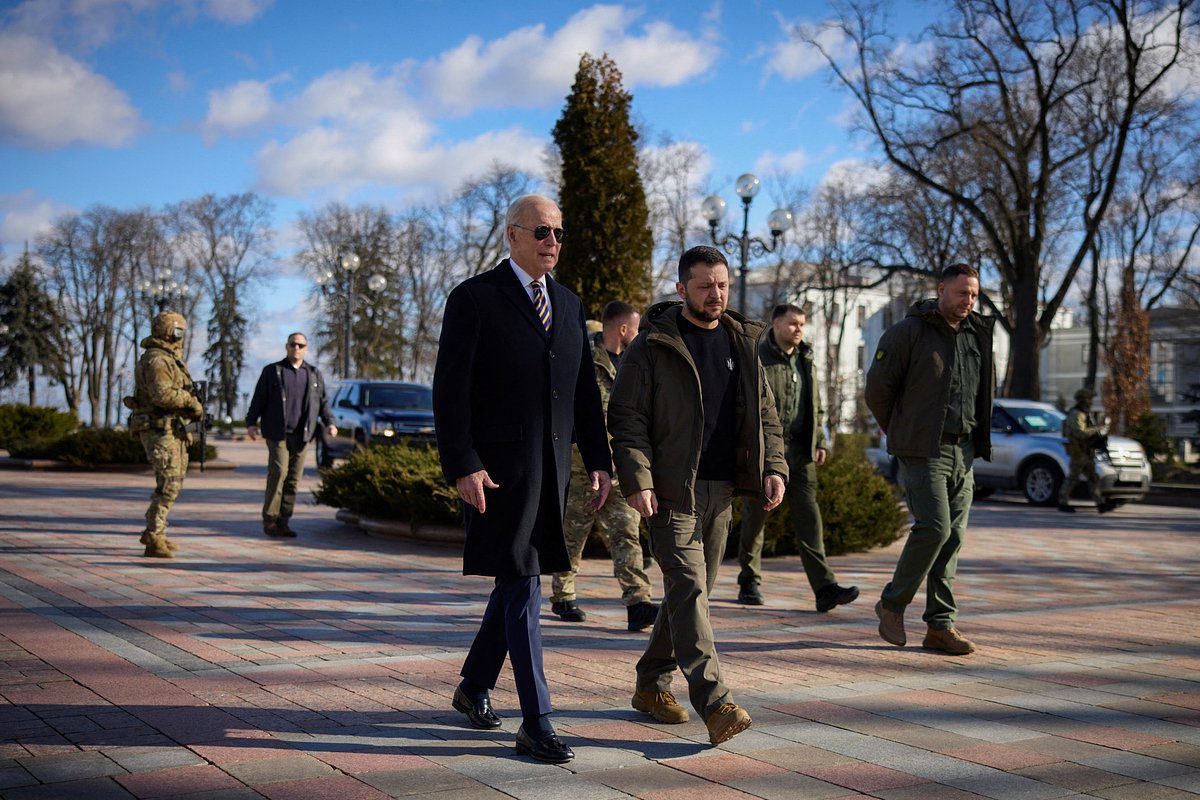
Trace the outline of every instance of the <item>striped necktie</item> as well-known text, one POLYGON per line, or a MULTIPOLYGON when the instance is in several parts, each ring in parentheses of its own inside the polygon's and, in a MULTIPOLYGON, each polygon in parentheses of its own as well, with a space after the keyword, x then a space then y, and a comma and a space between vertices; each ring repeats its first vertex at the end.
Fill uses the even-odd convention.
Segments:
POLYGON ((549 308, 541 284, 536 281, 530 283, 533 303, 536 313, 546 331, 550 333, 551 323, 549 308))

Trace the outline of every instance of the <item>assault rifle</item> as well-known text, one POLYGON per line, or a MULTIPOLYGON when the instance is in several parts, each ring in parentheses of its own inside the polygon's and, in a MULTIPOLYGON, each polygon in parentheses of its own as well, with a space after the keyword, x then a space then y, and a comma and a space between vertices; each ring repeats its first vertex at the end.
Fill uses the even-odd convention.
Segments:
POLYGON ((193 393, 199 401, 202 407, 201 417, 197 422, 197 428, 199 435, 200 453, 199 462, 201 473, 205 471, 207 444, 207 434, 213 424, 213 417, 207 412, 208 396, 208 381, 194 381, 193 386, 193 393))

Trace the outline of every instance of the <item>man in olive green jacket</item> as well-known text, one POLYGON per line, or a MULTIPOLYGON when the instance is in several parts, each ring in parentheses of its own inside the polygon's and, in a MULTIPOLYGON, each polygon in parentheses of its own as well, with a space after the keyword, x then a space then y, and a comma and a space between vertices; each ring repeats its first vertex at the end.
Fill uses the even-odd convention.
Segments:
MULTIPOLYGON (((786 494, 793 530, 806 576, 815 595, 817 611, 824 613, 839 605, 850 603, 859 596, 858 588, 840 586, 826 559, 821 516, 817 501, 817 467, 824 464, 827 452, 823 425, 824 411, 821 404, 812 347, 803 341, 806 318, 804 310, 794 305, 782 304, 773 309, 771 325, 758 349, 760 361, 773 394, 783 433, 790 474, 786 494)), ((743 505, 739 547, 739 603, 761 606, 764 602, 759 588, 761 581, 761 557, 767 513, 753 502, 743 505)))
POLYGON ((995 386, 992 349, 994 317, 984 317, 972 310, 979 296, 978 272, 967 264, 953 264, 943 271, 936 300, 924 300, 913 305, 905 319, 888 329, 881 338, 866 382, 865 401, 887 438, 888 451, 899 458, 901 481, 914 522, 893 575, 876 606, 881 638, 900 647, 906 644, 903 615, 922 583, 926 583, 926 608, 923 618, 929 628, 922 646, 954 655, 968 655, 976 648, 954 628, 957 614, 953 585, 973 494, 973 459, 990 459, 991 413, 995 386))
POLYGON ((777 413, 757 355, 757 343, 765 327, 726 310, 729 284, 727 262, 718 249, 696 246, 680 257, 677 291, 683 302, 660 303, 647 310, 639 335, 623 355, 610 398, 608 421, 620 486, 630 505, 647 519, 652 552, 664 575, 664 596, 646 651, 638 663, 633 707, 667 723, 684 723, 689 717, 668 690, 676 665, 685 674, 692 706, 702 715, 714 746, 749 728, 751 717, 735 704, 721 677, 709 615, 709 601, 729 531, 734 493, 774 509, 783 498, 788 471, 777 413))

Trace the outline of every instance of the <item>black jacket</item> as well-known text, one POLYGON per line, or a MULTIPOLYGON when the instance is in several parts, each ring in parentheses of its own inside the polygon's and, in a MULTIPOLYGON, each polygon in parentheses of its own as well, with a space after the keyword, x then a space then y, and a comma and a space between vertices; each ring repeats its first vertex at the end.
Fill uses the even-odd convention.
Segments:
MULTIPOLYGON (((246 415, 246 425, 259 426, 265 439, 280 441, 286 438, 286 400, 282 372, 287 367, 288 361, 284 359, 265 367, 260 375, 246 415)), ((317 432, 317 418, 326 426, 334 424, 324 380, 316 366, 306 362, 303 366, 308 370, 309 378, 304 406, 306 413, 303 423, 303 440, 308 443, 317 432)))
POLYGON ((554 321, 549 335, 536 316, 529 297, 506 259, 493 269, 465 281, 453 290, 446 301, 433 384, 433 403, 440 460, 447 482, 485 468, 499 488, 486 490, 486 514, 464 503, 466 534, 463 574, 512 577, 559 572, 571 569, 562 526, 571 468, 572 439, 576 438, 587 470, 611 472, 611 457, 581 299, 551 278, 546 281, 554 321))

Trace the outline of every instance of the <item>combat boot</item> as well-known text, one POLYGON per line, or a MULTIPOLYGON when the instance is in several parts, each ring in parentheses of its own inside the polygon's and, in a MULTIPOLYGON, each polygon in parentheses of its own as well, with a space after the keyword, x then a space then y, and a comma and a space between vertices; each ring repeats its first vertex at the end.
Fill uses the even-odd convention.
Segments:
MULTIPOLYGON (((149 530, 144 530, 139 540, 142 545, 151 545, 156 536, 149 530)), ((176 552, 179 548, 178 544, 168 539, 164 533, 161 538, 165 545, 172 553, 176 552)))
POLYGON ((145 546, 144 557, 163 558, 174 558, 174 553, 165 535, 152 536, 150 542, 145 546))

